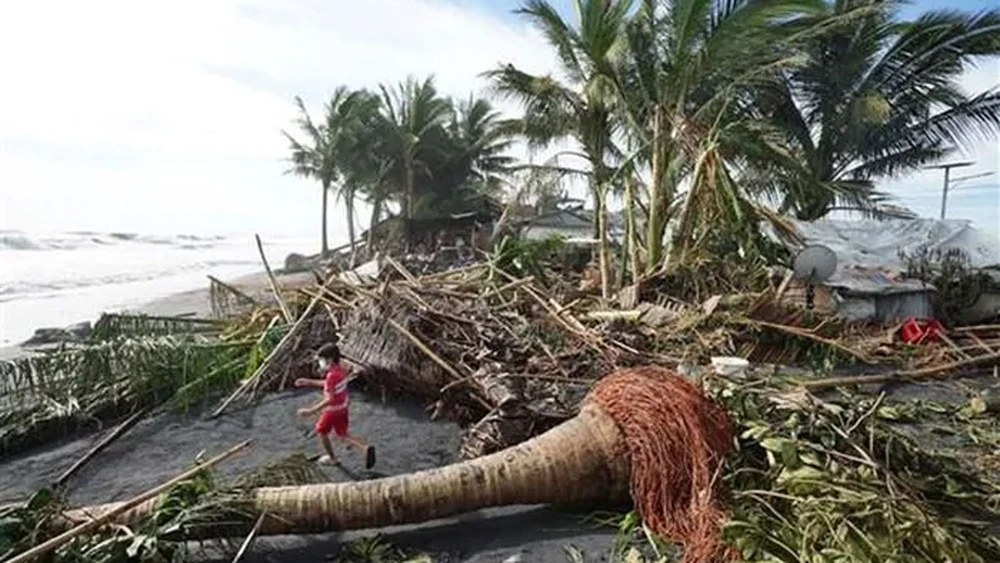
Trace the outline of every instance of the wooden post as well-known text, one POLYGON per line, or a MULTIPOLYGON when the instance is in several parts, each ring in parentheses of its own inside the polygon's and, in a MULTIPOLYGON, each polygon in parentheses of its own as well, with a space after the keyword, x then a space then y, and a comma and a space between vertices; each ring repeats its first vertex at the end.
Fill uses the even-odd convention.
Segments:
POLYGON ((291 323, 295 320, 280 294, 276 279, 268 263, 262 246, 262 242, 258 234, 255 234, 256 243, 271 286, 272 291, 285 319, 286 323, 291 323))

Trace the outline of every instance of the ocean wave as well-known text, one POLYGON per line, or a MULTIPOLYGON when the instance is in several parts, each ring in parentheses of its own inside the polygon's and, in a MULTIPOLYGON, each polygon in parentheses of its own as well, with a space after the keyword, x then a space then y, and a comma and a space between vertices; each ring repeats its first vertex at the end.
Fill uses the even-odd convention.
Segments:
POLYGON ((0 251, 32 251, 71 250, 118 245, 147 245, 170 246, 186 249, 205 249, 225 241, 227 237, 220 235, 191 235, 187 234, 167 235, 158 235, 114 232, 102 233, 87 231, 74 231, 62 233, 28 233, 20 231, 0 230, 0 251))
POLYGON ((147 281, 220 267, 235 266, 249 266, 257 263, 247 260, 219 259, 221 260, 208 260, 176 265, 171 267, 132 272, 122 272, 105 275, 82 278, 78 277, 46 280, 42 282, 34 281, 26 281, 0 282, 0 302, 5 302, 26 297, 38 298, 61 291, 107 285, 131 283, 147 281))

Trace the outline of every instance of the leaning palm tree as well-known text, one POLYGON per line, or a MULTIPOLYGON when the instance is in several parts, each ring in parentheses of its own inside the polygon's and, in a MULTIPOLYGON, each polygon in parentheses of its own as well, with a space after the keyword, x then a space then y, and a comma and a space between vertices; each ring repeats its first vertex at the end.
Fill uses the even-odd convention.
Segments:
POLYGON ((375 228, 387 212, 387 206, 392 199, 398 195, 398 183, 393 179, 399 177, 399 163, 393 156, 392 151, 388 150, 385 141, 387 137, 383 123, 366 130, 364 139, 359 145, 367 149, 356 154, 350 165, 352 180, 356 182, 358 187, 357 193, 371 208, 368 224, 368 236, 365 242, 369 256, 374 251, 375 235, 375 228))
POLYGON ((614 141, 616 125, 613 114, 613 77, 624 53, 624 29, 633 4, 632 0, 575 0, 578 21, 575 26, 565 21, 551 4, 544 0, 529 0, 519 12, 544 33, 547 40, 556 51, 565 83, 551 76, 533 76, 507 64, 487 73, 492 82, 494 91, 504 97, 516 100, 522 105, 525 114, 518 121, 516 130, 536 147, 543 147, 562 139, 573 139, 582 148, 582 156, 589 168, 587 172, 594 204, 596 238, 599 242, 599 257, 603 296, 609 296, 609 256, 607 228, 607 201, 614 170, 614 162, 620 155, 614 141))
MULTIPOLYGON (((631 496, 651 530, 685 545, 684 563, 716 563, 724 552, 719 533, 724 514, 717 493, 717 474, 732 443, 732 429, 728 414, 691 381, 660 366, 641 366, 616 371, 599 381, 589 393, 578 415, 541 435, 497 453, 435 469, 381 479, 346 483, 257 488, 232 517, 183 527, 182 533, 203 538, 244 532, 252 514, 262 514, 259 534, 301 534, 415 523, 494 506, 549 503, 619 503, 631 496)), ((120 522, 130 522, 155 508, 156 498, 122 513, 129 505, 114 503, 65 513, 69 523, 112 515, 120 522)))
POLYGON ((1000 10, 992 9, 973 14, 951 10, 927 12, 910 22, 899 22, 894 11, 903 4, 902 0, 841 0, 826 3, 827 17, 842 17, 850 13, 861 14, 848 26, 834 26, 801 45, 808 64, 781 74, 780 79, 759 90, 757 100, 762 115, 777 124, 796 157, 804 164, 801 170, 776 174, 767 180, 783 184, 781 209, 804 220, 818 219, 834 209, 845 208, 877 215, 885 197, 874 189, 876 179, 898 176, 943 158, 953 148, 980 139, 994 138, 1000 130, 1000 92, 995 88, 982 92, 963 92, 958 83, 964 71, 980 60, 1000 54, 1000 10), (827 186, 825 190, 803 188, 807 184, 827 186))
MULTIPOLYGON (((289 159, 292 165, 288 172, 319 181, 322 189, 321 222, 321 251, 325 256, 329 251, 327 222, 329 193, 334 184, 344 177, 343 163, 355 149, 354 144, 366 117, 372 114, 377 102, 371 95, 361 91, 351 91, 345 85, 337 88, 325 106, 324 121, 318 124, 314 123, 300 97, 294 98, 300 115, 295 122, 306 138, 302 141, 283 131, 290 145, 291 155, 289 159)), ((353 217, 353 187, 346 192, 340 191, 337 196, 343 197, 347 206, 349 235, 353 246, 354 240, 353 217)))
POLYGON ((381 101, 379 96, 366 90, 359 90, 352 93, 350 98, 340 105, 336 114, 330 117, 332 127, 339 127, 340 135, 335 149, 337 164, 342 176, 342 181, 337 192, 338 197, 344 202, 349 241, 351 246, 351 263, 352 267, 356 253, 355 218, 356 199, 366 191, 372 191, 372 186, 383 181, 379 171, 383 168, 382 142, 379 137, 384 133, 384 121, 380 113, 381 101))

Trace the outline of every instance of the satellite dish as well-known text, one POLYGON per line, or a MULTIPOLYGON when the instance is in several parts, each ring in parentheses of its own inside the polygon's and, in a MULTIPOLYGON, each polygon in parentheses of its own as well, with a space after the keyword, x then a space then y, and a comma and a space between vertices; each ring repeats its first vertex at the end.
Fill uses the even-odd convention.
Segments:
POLYGON ((836 255, 829 247, 822 245, 811 245, 806 247, 797 254, 793 263, 793 278, 803 281, 806 286, 806 307, 810 310, 814 308, 815 284, 820 283, 830 278, 836 270, 837 260, 836 255))
POLYGON ((796 255, 793 264, 793 277, 808 283, 820 283, 828 279, 834 273, 837 263, 836 255, 830 248, 823 245, 811 245, 806 247, 796 255))

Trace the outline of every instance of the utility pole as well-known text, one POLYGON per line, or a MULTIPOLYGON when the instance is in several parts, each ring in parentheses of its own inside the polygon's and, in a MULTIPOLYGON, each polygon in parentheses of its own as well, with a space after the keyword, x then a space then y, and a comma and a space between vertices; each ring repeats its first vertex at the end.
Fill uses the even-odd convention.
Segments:
POLYGON ((929 169, 944 169, 944 180, 943 185, 940 218, 945 220, 946 212, 947 198, 949 183, 950 170, 954 168, 970 166, 974 164, 974 162, 958 162, 954 163, 945 164, 927 167, 929 169))

